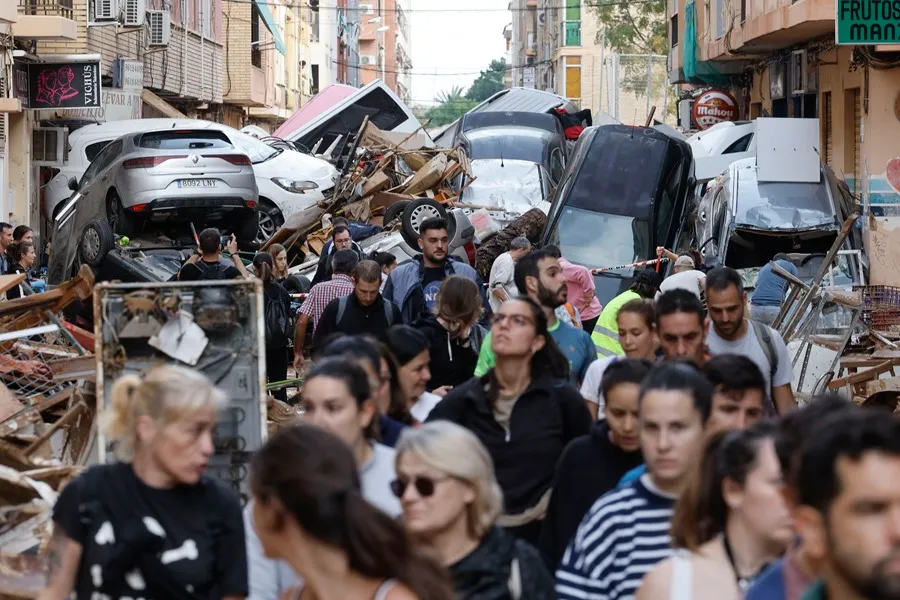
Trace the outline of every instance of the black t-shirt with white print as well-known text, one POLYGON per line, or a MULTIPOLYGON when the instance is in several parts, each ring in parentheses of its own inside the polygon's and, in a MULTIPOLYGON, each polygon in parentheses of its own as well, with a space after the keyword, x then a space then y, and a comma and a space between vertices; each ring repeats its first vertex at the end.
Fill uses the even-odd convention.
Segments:
POLYGON ((124 580, 110 590, 111 580, 104 581, 104 569, 114 573, 130 549, 125 540, 148 536, 147 532, 163 539, 156 542, 158 552, 138 554, 155 556, 154 566, 167 574, 161 580, 187 593, 188 598, 217 599, 227 596, 247 596, 248 580, 243 521, 238 497, 218 481, 205 477, 196 485, 163 489, 151 488, 138 479, 129 463, 94 466, 67 485, 61 493, 54 508, 53 520, 68 537, 83 547, 75 585, 76 599, 111 600, 125 599, 162 600, 152 593, 160 585, 146 582, 141 567, 134 566, 126 570, 124 580))

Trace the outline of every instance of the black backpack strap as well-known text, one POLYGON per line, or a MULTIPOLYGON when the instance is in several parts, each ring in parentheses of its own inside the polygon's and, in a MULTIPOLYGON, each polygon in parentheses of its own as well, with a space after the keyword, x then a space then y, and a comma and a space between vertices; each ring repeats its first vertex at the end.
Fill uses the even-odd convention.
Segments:
POLYGON ((770 366, 770 386, 772 386, 774 381, 774 377, 777 371, 778 361, 778 353, 772 335, 772 330, 767 326, 751 319, 750 323, 759 341, 770 366))

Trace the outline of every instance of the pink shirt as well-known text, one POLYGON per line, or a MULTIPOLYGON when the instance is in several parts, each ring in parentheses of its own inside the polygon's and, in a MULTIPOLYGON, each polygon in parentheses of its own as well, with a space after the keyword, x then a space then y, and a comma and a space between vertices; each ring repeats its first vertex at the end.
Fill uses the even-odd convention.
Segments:
POLYGON ((598 299, 593 295, 595 291, 595 285, 593 277, 586 267, 573 264, 562 257, 559 261, 568 285, 568 302, 581 311, 582 320, 589 320, 601 314, 602 307, 598 299), (588 307, 584 307, 585 297, 589 294, 593 297, 588 307))

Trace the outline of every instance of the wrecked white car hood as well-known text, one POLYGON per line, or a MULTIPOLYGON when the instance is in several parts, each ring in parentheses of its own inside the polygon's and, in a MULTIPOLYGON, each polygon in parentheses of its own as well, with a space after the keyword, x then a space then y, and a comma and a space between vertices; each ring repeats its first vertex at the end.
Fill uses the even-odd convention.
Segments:
POLYGON ((479 159, 471 161, 472 172, 477 179, 462 193, 461 201, 465 204, 488 208, 494 218, 501 216, 496 213, 505 213, 512 218, 502 219, 503 221, 512 220, 533 208, 539 208, 545 213, 549 212, 550 206, 549 191, 546 174, 541 166, 532 162, 521 160, 479 159))

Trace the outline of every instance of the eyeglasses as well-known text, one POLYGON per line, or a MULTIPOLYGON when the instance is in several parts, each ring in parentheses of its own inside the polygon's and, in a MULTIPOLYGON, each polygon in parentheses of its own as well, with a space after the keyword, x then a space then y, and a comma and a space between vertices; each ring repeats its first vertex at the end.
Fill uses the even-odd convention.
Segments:
POLYGON ((491 315, 490 322, 491 326, 499 325, 508 319, 510 323, 518 327, 522 327, 535 324, 533 320, 523 315, 515 314, 510 314, 494 313, 491 315))
POLYGON ((418 495, 423 498, 431 497, 434 493, 436 488, 436 484, 450 478, 448 477, 435 478, 427 477, 416 477, 411 480, 395 479, 389 484, 394 495, 398 498, 402 498, 411 482, 414 486, 418 495))

